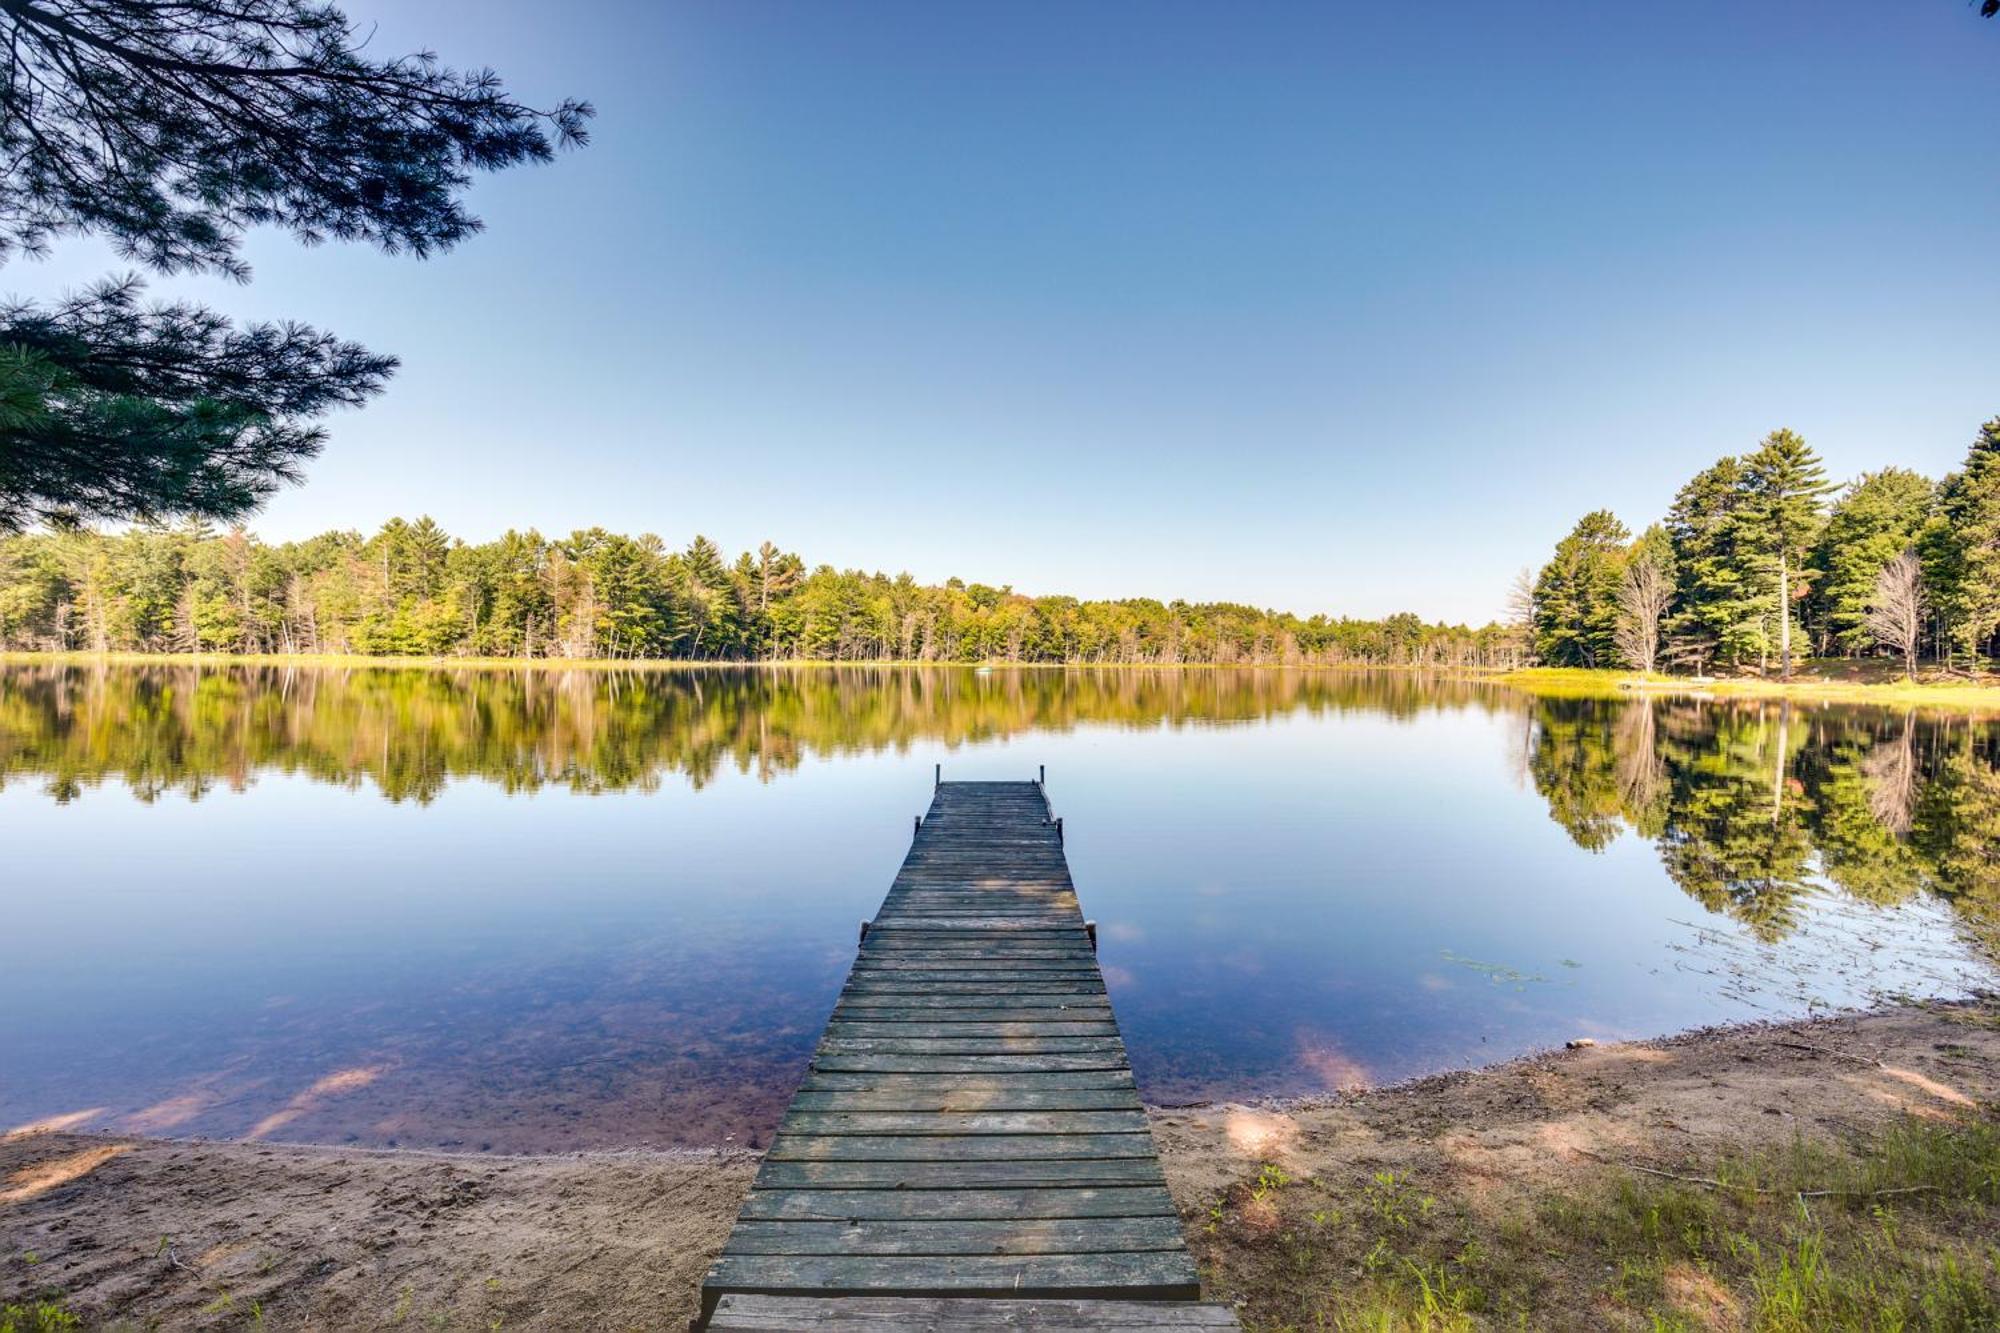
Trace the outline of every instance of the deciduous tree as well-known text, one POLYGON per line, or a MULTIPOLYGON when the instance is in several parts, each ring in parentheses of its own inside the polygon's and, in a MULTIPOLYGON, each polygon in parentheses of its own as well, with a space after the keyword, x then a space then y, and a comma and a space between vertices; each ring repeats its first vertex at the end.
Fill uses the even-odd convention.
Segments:
POLYGON ((1878 572, 1874 589, 1864 613, 1864 627, 1876 642, 1899 653, 1903 659, 1908 679, 1915 680, 1918 648, 1921 641, 1925 611, 1920 563, 1914 551, 1905 550, 1886 562, 1878 572))
POLYGON ((1618 617, 1613 639, 1624 662, 1642 672, 1651 673, 1658 667, 1664 619, 1672 601, 1674 587, 1671 569, 1671 550, 1663 529, 1656 526, 1644 534, 1624 563, 1618 594, 1618 617))
POLYGON ((1863 475, 1836 500, 1819 540, 1813 562, 1825 573, 1814 599, 1818 619, 1822 620, 1828 645, 1849 652, 1873 646, 1877 640, 1865 622, 1882 568, 1915 544, 1926 522, 1936 489, 1929 479, 1906 469, 1892 467, 1863 475))

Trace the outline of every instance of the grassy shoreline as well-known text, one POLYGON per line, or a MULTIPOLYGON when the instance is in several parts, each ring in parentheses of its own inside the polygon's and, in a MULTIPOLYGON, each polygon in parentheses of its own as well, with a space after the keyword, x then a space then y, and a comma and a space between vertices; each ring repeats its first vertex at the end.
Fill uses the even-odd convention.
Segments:
POLYGON ((1658 674, 1647 675, 1630 671, 1537 667, 1490 674, 1485 679, 1535 693, 1576 697, 1628 697, 1648 693, 1730 699, 1777 699, 2000 712, 2000 677, 1907 679, 1898 674, 1889 678, 1870 679, 1820 674, 1817 663, 1804 663, 1791 682, 1751 677, 1726 677, 1704 682, 1658 674))
POLYGON ((1210 1297, 1238 1301, 1246 1329, 1453 1333, 1516 1328, 1597 1328, 1644 1331, 1990 1330, 2000 1317, 2000 1003, 1991 998, 1903 1006, 1821 1020, 1727 1026, 1653 1040, 1557 1051, 1311 1104, 1154 1112, 1152 1126, 1210 1297))

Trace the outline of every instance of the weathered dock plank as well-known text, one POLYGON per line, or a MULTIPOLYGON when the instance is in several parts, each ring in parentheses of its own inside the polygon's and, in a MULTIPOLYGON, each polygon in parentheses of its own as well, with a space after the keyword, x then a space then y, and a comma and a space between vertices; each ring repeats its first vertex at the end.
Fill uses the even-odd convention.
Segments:
POLYGON ((1164 1179, 1051 811, 1039 783, 941 783, 879 912, 866 926, 855 963, 815 1053, 811 1071, 772 1141, 734 1231, 704 1284, 704 1310, 718 1328, 1230 1328, 1230 1312, 1196 1304, 1200 1288, 1164 1179))
POLYGON ((717 1333, 794 1333, 801 1329, 823 1329, 851 1333, 1050 1333, 1141 1331, 1146 1332, 1237 1329, 1238 1323, 1232 1311, 1217 1305, 1177 1302, 870 1297, 801 1297, 733 1295, 724 1297, 711 1327, 717 1333))
POLYGON ((1175 1209, 1164 1187, 1132 1187, 946 1190, 778 1189, 753 1191, 743 1211, 743 1220, 842 1221, 880 1219, 993 1220, 1100 1217, 1175 1217, 1175 1209))
POLYGON ((751 1195, 760 1189, 859 1188, 900 1191, 1011 1188, 1065 1188, 1110 1187, 1153 1184, 1164 1185, 1164 1177, 1156 1157, 1087 1160, 928 1162, 765 1161, 756 1178, 751 1195))
POLYGON ((1200 1288, 1192 1260, 1185 1249, 1163 1251, 1026 1255, 836 1255, 817 1256, 724 1254, 712 1267, 706 1289, 754 1294, 850 1293, 1014 1297, 1061 1290, 1079 1297, 1196 1300, 1200 1288))

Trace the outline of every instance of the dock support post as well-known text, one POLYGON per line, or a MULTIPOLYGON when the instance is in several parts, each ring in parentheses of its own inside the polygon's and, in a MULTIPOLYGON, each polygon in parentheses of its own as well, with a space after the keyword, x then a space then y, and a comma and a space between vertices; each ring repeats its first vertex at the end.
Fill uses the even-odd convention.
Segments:
POLYGON ((866 920, 862 920, 859 926, 859 938, 858 942, 864 943, 870 931, 870 922, 866 920))
POLYGON ((1054 822, 1059 844, 1063 843, 1064 839, 1063 828, 1063 821, 1062 817, 1057 817, 1054 822))
POLYGON ((1090 948, 1093 955, 1097 953, 1097 922, 1093 920, 1086 920, 1085 927, 1090 948))
POLYGON ((934 766, 934 790, 941 785, 941 761, 934 766))
POLYGON ((1037 781, 1038 785, 1045 785, 1046 775, 1046 765, 1038 765, 1038 776, 1037 781))
POLYGON ((921 832, 922 824, 922 816, 919 814, 914 817, 914 822, 913 835, 921 832))

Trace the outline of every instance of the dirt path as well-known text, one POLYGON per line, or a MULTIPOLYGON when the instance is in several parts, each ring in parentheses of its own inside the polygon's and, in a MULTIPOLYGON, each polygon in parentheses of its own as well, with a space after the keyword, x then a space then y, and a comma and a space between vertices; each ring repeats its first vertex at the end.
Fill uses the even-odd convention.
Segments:
MULTIPOLYGON (((136 1327, 421 1328, 480 1329, 686 1329, 701 1274, 720 1246, 757 1163, 754 1154, 594 1154, 557 1158, 504 1158, 91 1136, 47 1126, 0 1137, 0 1302, 47 1296, 96 1322, 124 1320, 136 1327)), ((1949 1118, 2000 1098, 2000 1008, 1990 1003, 1887 1012, 1808 1024, 1714 1031, 1661 1041, 1562 1052, 1317 1104, 1257 1108, 1226 1106, 1154 1113, 1154 1130, 1192 1241, 1218 1294, 1248 1297, 1252 1318, 1273 1282, 1252 1193, 1265 1164, 1338 1193, 1388 1171, 1446 1187, 1471 1216, 1500 1217, 1526 1197, 1582 1188, 1627 1162, 1670 1168, 1714 1154, 1810 1138, 1838 1144, 1906 1115, 1949 1118), (1218 1200, 1234 1200, 1214 1227, 1218 1200)), ((1552 1308, 1589 1309, 1576 1293, 1551 1295, 1552 1308)))

